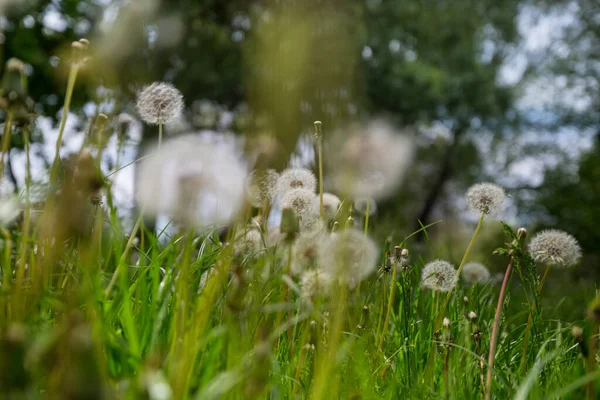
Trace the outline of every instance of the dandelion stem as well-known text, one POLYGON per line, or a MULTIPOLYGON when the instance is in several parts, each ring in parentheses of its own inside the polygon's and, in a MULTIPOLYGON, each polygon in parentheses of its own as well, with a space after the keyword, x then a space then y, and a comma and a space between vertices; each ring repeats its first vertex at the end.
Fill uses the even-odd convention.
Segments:
POLYGON ((160 148, 162 144, 163 132, 163 125, 162 121, 159 121, 158 127, 159 125, 158 142, 158 148, 160 148))
MULTIPOLYGON (((536 309, 536 303, 534 299, 531 307, 526 328, 523 342, 522 359, 521 364, 522 374, 525 374, 527 367, 527 351, 528 347, 529 335, 533 322, 533 313, 536 309)), ((548 277, 551 266, 548 264, 545 269, 545 271, 537 290, 538 296, 541 292, 547 278, 548 277)))
POLYGON ((314 121, 315 129, 315 137, 317 145, 318 158, 319 180, 319 211, 321 220, 324 216, 323 190, 323 167, 322 158, 323 160, 322 151, 322 131, 321 129, 322 125, 321 121, 314 121))
POLYGON ((79 69, 79 63, 72 63, 69 73, 67 87, 63 109, 62 117, 60 122, 58 138, 56 144, 55 156, 51 170, 50 181, 51 186, 55 184, 57 178, 60 153, 60 148, 61 150, 63 136, 69 111, 74 88, 79 69))
POLYGON ((503 306, 504 299, 509 278, 513 266, 514 260, 512 254, 505 273, 500 292, 495 315, 491 337, 489 354, 488 359, 488 365, 486 387, 486 394, 485 399, 490 400, 491 398, 493 365, 494 361, 496 345, 497 345, 499 323, 503 306))
POLYGON ((370 204, 371 200, 369 199, 367 199, 366 209, 365 222, 364 230, 365 236, 368 234, 369 219, 370 209, 370 204))
POLYGON ((124 249, 120 259, 109 283, 105 291, 105 298, 109 297, 113 287, 116 283, 121 265, 124 264, 126 258, 132 246, 142 221, 142 215, 141 213, 135 224, 124 249))
POLYGON ((385 318, 381 333, 377 352, 381 352, 384 340, 385 335, 389 321, 389 317, 390 317, 393 300, 395 284, 396 281, 397 269, 400 254, 398 254, 399 249, 395 249, 393 270, 392 274, 392 278, 390 282, 390 292, 388 300, 387 309, 385 318))
POLYGON ((10 141, 12 121, 12 112, 8 111, 4 126, 2 141, 2 153, 0 157, 0 178, 4 177, 5 156, 10 146, 10 141))

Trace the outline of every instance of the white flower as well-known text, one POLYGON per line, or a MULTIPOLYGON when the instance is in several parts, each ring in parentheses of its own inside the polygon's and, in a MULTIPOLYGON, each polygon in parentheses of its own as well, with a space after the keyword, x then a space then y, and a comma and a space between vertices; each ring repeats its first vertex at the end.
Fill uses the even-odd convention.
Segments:
POLYGON ((138 94, 136 106, 142 120, 149 124, 155 124, 167 123, 174 120, 180 116, 184 106, 183 97, 179 90, 169 83, 160 82, 156 82, 147 86, 138 94))
MULTIPOLYGON (((335 195, 330 193, 323 193, 323 203, 324 219, 329 221, 334 219, 337 215, 341 202, 339 198, 335 195)), ((320 216, 320 196, 316 195, 313 199, 311 209, 312 215, 320 216)))
POLYGON ((305 298, 311 298, 317 295, 326 295, 328 294, 332 284, 332 280, 330 275, 326 272, 316 269, 314 270, 310 270, 303 273, 300 281, 301 291, 301 296, 305 298))
POLYGON ((505 197, 504 189, 492 183, 480 183, 472 186, 467 190, 466 198, 469 208, 474 211, 488 215, 495 215, 501 211, 505 197))
POLYGON ((363 216, 367 216, 367 204, 368 206, 368 215, 370 216, 375 214, 377 210, 377 206, 376 202, 372 199, 363 198, 359 198, 354 201, 354 208, 357 213, 363 216))
POLYGON ((271 204, 272 200, 276 193, 279 175, 274 169, 269 169, 265 170, 256 170, 250 175, 247 181, 246 189, 251 205, 257 208, 262 208, 271 204))
POLYGON ((422 269, 422 286, 435 291, 447 292, 453 289, 456 285, 458 280, 457 273, 453 265, 446 261, 440 260, 436 260, 429 263, 422 269))
POLYGON ((296 189, 302 189, 315 193, 317 180, 314 175, 310 170, 302 168, 293 168, 291 169, 287 169, 282 172, 277 183, 277 192, 279 196, 284 196, 289 191, 296 189))
POLYGON ((536 263, 547 264, 557 266, 570 267, 578 263, 581 257, 581 249, 576 239, 571 235, 565 232, 558 230, 545 230, 535 235, 529 244, 528 248, 531 255, 536 263))
POLYGON ((298 275, 307 270, 316 269, 317 265, 317 259, 319 251, 319 247, 323 245, 327 238, 325 231, 318 229, 302 232, 296 239, 292 247, 292 254, 291 271, 293 275, 298 275))
POLYGON ((331 145, 328 158, 334 186, 340 192, 351 198, 372 198, 376 200, 388 197, 399 187, 411 162, 414 148, 413 141, 406 135, 396 133, 390 125, 382 121, 375 120, 364 126, 357 125, 350 128, 350 132, 335 136, 331 145))
POLYGON ((297 189, 293 189, 286 192, 283 196, 281 200, 282 208, 290 208, 293 210, 297 217, 302 218, 309 215, 311 208, 312 203, 315 196, 314 192, 304 189, 301 188, 297 189))
POLYGON ((9 225, 14 222, 21 213, 21 205, 18 196, 10 195, 5 197, 0 198, 0 226, 5 227, 9 225))
POLYGON ((469 262, 464 265, 461 274, 462 278, 469 284, 481 283, 484 284, 490 280, 491 276, 489 271, 483 264, 476 262, 469 262))
POLYGON ((330 235, 328 241, 319 247, 319 267, 334 277, 338 278, 341 282, 353 287, 360 281, 368 277, 376 268, 378 256, 378 252, 376 244, 368 237, 363 232, 352 228, 350 228, 338 233, 330 235))
POLYGON ((144 212, 155 215, 165 214, 191 227, 201 229, 229 223, 236 215, 243 203, 245 183, 247 175, 246 166, 233 146, 226 143, 200 137, 196 135, 185 135, 167 141, 161 148, 140 163, 136 198, 144 212))
POLYGON ((249 227, 238 239, 234 244, 234 253, 238 255, 245 256, 255 257, 264 247, 261 232, 257 229, 253 227, 249 227))

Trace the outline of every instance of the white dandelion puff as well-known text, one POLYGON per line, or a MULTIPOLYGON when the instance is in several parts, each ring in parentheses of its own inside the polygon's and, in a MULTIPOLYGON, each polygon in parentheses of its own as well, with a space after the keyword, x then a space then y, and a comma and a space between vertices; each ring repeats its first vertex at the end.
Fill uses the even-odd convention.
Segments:
POLYGON ((178 118, 181 114, 184 106, 183 97, 179 90, 169 83, 160 82, 156 82, 143 88, 137 97, 136 107, 142 120, 149 124, 157 125, 158 124, 165 124, 178 118))
POLYGON ((456 285, 458 280, 457 273, 453 265, 446 261, 440 260, 436 260, 429 263, 422 269, 422 286, 425 288, 442 292, 447 292, 453 289, 456 285))
POLYGON ((234 252, 236 255, 253 257, 257 256, 260 251, 264 248, 262 234, 258 229, 252 227, 248 228, 234 244, 234 252))
POLYGON ((178 222, 199 230, 226 224, 232 221, 239 211, 243 203, 247 168, 234 146, 220 141, 205 139, 196 135, 184 135, 170 140, 140 163, 139 169, 136 199, 145 213, 152 215, 164 214, 173 218, 178 222))
POLYGON ((298 275, 308 270, 315 269, 317 268, 318 255, 320 246, 326 241, 327 237, 324 231, 317 229, 315 230, 303 232, 297 237, 292 246, 292 254, 291 271, 293 275, 298 275))
POLYGON ((370 216, 374 215, 377 211, 377 206, 376 202, 372 199, 364 198, 359 198, 354 201, 354 209, 359 215, 363 216, 367 216, 367 214, 370 216))
POLYGON ((505 195, 504 189, 492 183, 480 183, 472 186, 467 190, 466 198, 469 208, 474 211, 488 215, 495 215, 502 211, 505 195))
POLYGON ((292 209, 297 217, 301 218, 301 219, 309 214, 311 210, 312 202, 315 196, 314 192, 306 189, 298 188, 300 189, 293 189, 286 192, 283 196, 281 200, 282 208, 288 208, 292 209))
POLYGON ((484 284, 488 282, 491 277, 489 270, 482 264, 477 262, 469 262, 464 265, 461 275, 464 281, 469 284, 473 284, 477 283, 484 284))
POLYGON ((581 257, 581 248, 576 239, 571 235, 563 231, 550 229, 543 231, 535 235, 530 242, 528 248, 530 254, 536 263, 552 265, 555 266, 570 267, 578 263, 581 257))
POLYGON ((376 244, 368 237, 363 232, 356 229, 351 228, 329 236, 328 241, 319 247, 319 262, 320 268, 329 273, 333 277, 337 278, 340 282, 345 283, 352 287, 369 276, 376 268, 378 256, 378 252, 376 244))
POLYGON ((356 125, 345 131, 343 135, 334 135, 333 142, 329 144, 334 151, 330 151, 328 159, 332 173, 332 181, 337 191, 351 198, 360 198, 365 197, 377 200, 390 196, 401 184, 405 174, 412 161, 414 146, 413 140, 406 134, 397 133, 392 126, 380 120, 370 122, 367 126, 356 125))
POLYGON ((314 270, 310 270, 303 273, 300 281, 301 293, 301 297, 310 299, 318 295, 326 295, 328 294, 333 282, 331 276, 326 272, 316 269, 314 270))
POLYGON ((324 221, 320 219, 318 215, 308 214, 300 219, 299 224, 300 232, 312 231, 316 230, 325 231, 327 227, 324 221))
MULTIPOLYGON (((341 204, 341 201, 338 196, 330 193, 323 193, 323 203, 324 219, 330 221, 336 217, 341 204)), ((317 194, 313 199, 311 212, 315 215, 320 216, 320 198, 317 194)))
POLYGON ((268 169, 266 170, 259 170, 252 172, 247 181, 246 190, 249 199, 252 205, 257 208, 261 208, 270 205, 276 193, 279 175, 274 169, 268 169))
POLYGON ((21 205, 19 200, 17 196, 10 195, 0 199, 0 226, 5 227, 11 224, 18 218, 21 213, 21 205))
POLYGON ((302 189, 315 193, 317 181, 314 174, 310 170, 302 168, 291 168, 283 171, 279 177, 277 184, 277 192, 280 196, 284 196, 289 191, 297 189, 302 189))

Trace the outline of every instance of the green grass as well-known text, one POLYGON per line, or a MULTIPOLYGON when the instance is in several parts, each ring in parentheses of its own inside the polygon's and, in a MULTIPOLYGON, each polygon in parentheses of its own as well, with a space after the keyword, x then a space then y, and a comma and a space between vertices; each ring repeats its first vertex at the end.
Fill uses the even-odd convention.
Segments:
MULTIPOLYGON (((65 233, 53 247, 42 234, 44 225, 24 236, 19 226, 7 233, 3 245, 3 273, 13 274, 24 256, 28 264, 21 284, 3 281, 0 302, 2 337, 0 356, 0 393, 8 398, 146 398, 168 385, 174 399, 247 398, 445 398, 459 399, 483 397, 488 349, 498 290, 492 285, 465 287, 461 282, 452 295, 445 315, 452 323, 437 336, 433 331, 444 296, 420 288, 420 270, 427 261, 412 253, 408 269, 398 268, 396 282, 390 282, 392 275, 373 276, 361 284, 360 291, 339 289, 330 296, 307 302, 300 298, 297 283, 286 277, 285 248, 270 248, 252 257, 236 257, 214 232, 203 236, 185 234, 161 245, 147 229, 125 256, 127 239, 114 213, 90 206, 92 221, 89 231, 65 233), (396 287, 382 350, 377 352, 391 284, 396 287), (104 292, 117 266, 120 270, 117 282, 107 298, 104 292), (428 378, 427 368, 431 346, 435 346, 434 366, 428 378), (474 322, 465 317, 471 310, 478 314, 474 322)), ((582 398, 599 375, 590 369, 571 333, 572 321, 549 320, 550 311, 541 309, 536 313, 527 355, 527 372, 521 371, 522 345, 529 306, 523 304, 521 313, 503 314, 495 364, 493 398, 582 398)), ((520 263, 511 280, 504 309, 509 309, 511 287, 522 285, 530 294, 538 278, 525 253, 519 252, 520 263)), ((598 327, 587 321, 586 338, 598 327)), ((46 213, 60 215, 60 205, 46 213)), ((410 249, 413 236, 402 245, 410 249)))

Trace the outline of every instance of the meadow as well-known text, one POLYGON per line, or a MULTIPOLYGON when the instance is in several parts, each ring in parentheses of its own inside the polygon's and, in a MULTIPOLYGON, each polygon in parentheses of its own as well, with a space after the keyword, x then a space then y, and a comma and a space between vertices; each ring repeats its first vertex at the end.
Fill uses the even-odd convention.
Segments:
POLYGON ((229 142, 192 133, 175 137, 163 136, 163 125, 181 114, 185 101, 175 86, 157 81, 138 93, 137 116, 157 130, 157 143, 137 162, 136 213, 132 224, 125 224, 112 198, 111 179, 119 165, 110 170, 101 165, 103 146, 114 131, 111 116, 99 114, 91 124, 87 144, 66 159, 59 156, 73 89, 91 43, 83 39, 75 43, 54 161, 49 169, 43 201, 33 200, 30 175, 29 142, 32 127, 23 62, 13 59, 6 63, 2 91, 4 118, 1 169, 9 142, 19 137, 28 156, 26 187, 17 197, 2 198, 0 325, 0 397, 8 399, 286 399, 385 398, 502 399, 597 398, 600 303, 582 304, 588 318, 581 321, 556 320, 538 303, 547 278, 555 269, 577 267, 582 254, 575 237, 558 230, 534 232, 496 220, 505 203, 505 189, 492 183, 475 184, 464 195, 472 213, 479 218, 469 243, 455 264, 444 259, 444 253, 413 251, 416 240, 437 249, 427 234, 445 221, 431 223, 396 242, 371 235, 376 202, 401 187, 411 156, 411 141, 381 120, 350 128, 348 135, 328 143, 329 128, 317 120, 311 138, 318 154, 314 170, 290 167, 279 170, 267 168, 229 142), (502 278, 494 281, 487 268, 469 257, 486 220, 502 225, 506 237, 493 254, 507 265, 502 278), (527 294, 527 303, 510 307, 511 291, 518 287, 527 294), (158 230, 152 219, 167 216, 169 223, 158 230), (330 181, 323 175, 324 163, 332 173, 330 181), (271 223, 277 209, 281 220, 271 223))

